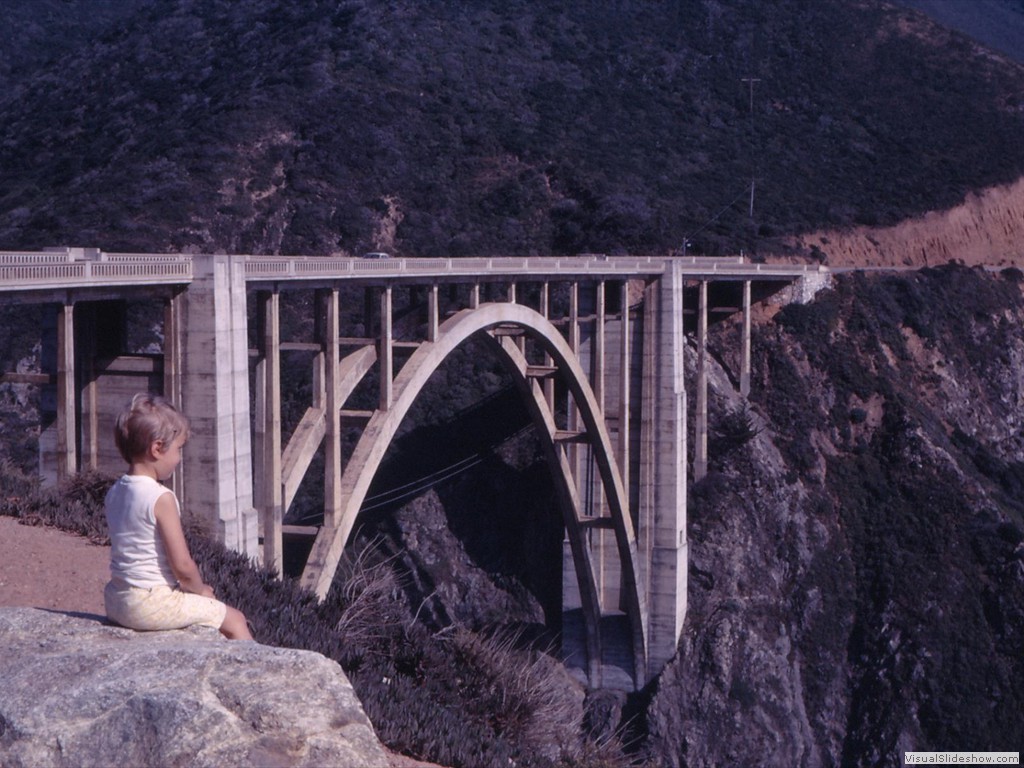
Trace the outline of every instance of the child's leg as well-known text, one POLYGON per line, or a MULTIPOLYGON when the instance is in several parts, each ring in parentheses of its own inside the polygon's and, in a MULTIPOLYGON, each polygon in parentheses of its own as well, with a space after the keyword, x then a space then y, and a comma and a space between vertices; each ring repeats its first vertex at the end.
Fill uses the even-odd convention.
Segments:
POLYGON ((252 640, 253 638, 249 630, 245 616, 242 612, 228 605, 224 620, 219 629, 222 634, 228 638, 234 640, 252 640))

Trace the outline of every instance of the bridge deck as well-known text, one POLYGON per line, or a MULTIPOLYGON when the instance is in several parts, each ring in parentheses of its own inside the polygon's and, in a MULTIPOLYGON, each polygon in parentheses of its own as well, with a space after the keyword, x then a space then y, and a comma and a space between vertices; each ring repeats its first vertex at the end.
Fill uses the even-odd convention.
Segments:
MULTIPOLYGON (((345 280, 463 281, 587 277, 655 277, 661 275, 669 263, 681 263, 685 275, 694 279, 733 280, 791 280, 825 270, 816 266, 750 263, 741 258, 602 256, 547 257, 423 258, 370 259, 304 256, 289 257, 242 255, 230 257, 243 261, 247 285, 345 280)), ((0 252, 0 293, 64 289, 124 287, 154 285, 186 285, 193 281, 193 257, 188 254, 109 254, 91 249, 65 249, 61 251, 25 252, 0 252)))

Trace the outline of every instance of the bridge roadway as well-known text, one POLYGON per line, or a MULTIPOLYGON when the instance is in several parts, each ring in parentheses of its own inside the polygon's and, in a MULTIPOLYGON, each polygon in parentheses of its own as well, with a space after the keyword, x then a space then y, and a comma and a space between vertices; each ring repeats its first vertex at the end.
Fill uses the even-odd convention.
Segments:
POLYGON ((742 311, 740 390, 750 390, 750 304, 782 290, 801 302, 829 280, 824 268, 746 263, 742 258, 604 256, 434 259, 371 259, 184 254, 109 254, 93 249, 65 249, 41 252, 0 252, 0 304, 45 304, 44 369, 37 373, 0 372, 0 384, 42 386, 41 473, 56 480, 84 468, 121 469, 106 439, 114 415, 134 389, 160 389, 189 413, 194 436, 173 486, 187 508, 211 521, 224 543, 282 572, 283 520, 317 452, 324 454, 324 510, 300 583, 324 597, 374 475, 404 416, 430 377, 451 352, 472 338, 484 341, 517 385, 549 465, 564 523, 562 653, 592 686, 640 688, 674 655, 686 608, 686 506, 688 425, 682 351, 689 346, 696 356, 693 477, 701 478, 707 467, 706 337, 709 319, 742 311), (147 302, 163 312, 163 350, 155 355, 125 352, 125 302, 147 302), (283 356, 307 354, 312 395, 297 424, 282 425, 281 384, 283 356), (311 293, 313 339, 281 340, 281 293, 311 293), (376 407, 354 408, 352 394, 376 377, 376 407), (342 456, 342 428, 359 432, 354 450, 342 456), (361 308, 340 301, 362 290, 361 308))
MULTIPOLYGON (((791 281, 827 271, 822 267, 748 262, 741 257, 666 257, 606 256, 597 254, 569 257, 396 258, 384 259, 302 256, 289 257, 242 255, 229 257, 243 265, 245 281, 251 284, 280 281, 355 280, 485 280, 489 278, 557 277, 654 277, 663 274, 667 264, 679 264, 688 279, 733 280, 776 280, 791 281)), ((153 285, 187 285, 193 281, 193 254, 108 254, 95 249, 66 248, 40 252, 0 252, 0 294, 21 294, 153 285)))

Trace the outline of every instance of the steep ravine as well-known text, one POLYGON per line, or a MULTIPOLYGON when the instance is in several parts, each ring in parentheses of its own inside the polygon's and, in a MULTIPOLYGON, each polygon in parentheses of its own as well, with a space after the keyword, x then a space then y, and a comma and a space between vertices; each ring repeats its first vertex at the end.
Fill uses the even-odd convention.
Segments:
MULTIPOLYGON (((689 612, 678 655, 652 688, 646 723, 649 753, 659 766, 762 765, 901 765, 904 749, 1013 750, 1024 744, 1024 306, 1018 270, 995 274, 958 266, 898 274, 842 276, 810 305, 788 307, 755 328, 754 383, 747 415, 721 367, 712 376, 711 472, 691 487, 689 612)), ((736 329, 722 325, 713 336, 714 355, 730 367, 736 364, 736 329)))

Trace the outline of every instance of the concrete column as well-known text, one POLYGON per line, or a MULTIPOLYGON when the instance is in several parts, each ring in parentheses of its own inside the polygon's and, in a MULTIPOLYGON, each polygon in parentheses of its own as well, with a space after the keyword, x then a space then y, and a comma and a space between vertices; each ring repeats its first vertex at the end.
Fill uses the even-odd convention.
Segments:
MULTIPOLYGON (((580 356, 581 344, 579 300, 579 282, 574 280, 570 285, 569 308, 568 343, 574 355, 580 356)), ((585 474, 582 470, 581 453, 580 446, 574 442, 567 446, 568 460, 581 493, 581 499, 583 506, 582 513, 584 517, 592 515, 593 510, 587 502, 589 495, 587 491, 585 474)), ((579 414, 571 395, 566 393, 566 406, 567 426, 568 430, 573 431, 579 430, 580 426, 579 414)))
POLYGON ((658 281, 648 286, 645 296, 644 319, 639 497, 639 555, 641 575, 647 585, 649 606, 648 639, 648 677, 656 674, 675 653, 686 611, 687 570, 686 505, 687 480, 686 475, 686 395, 684 385, 683 284, 680 264, 672 262, 658 281))
POLYGON ((699 290, 699 299, 697 341, 695 432, 694 463, 694 482, 701 480, 707 473, 708 404, 707 397, 707 372, 706 368, 707 348, 708 284, 707 280, 701 280, 699 290))
POLYGON ((435 342, 438 336, 439 322, 439 305, 438 286, 435 282, 428 290, 428 306, 427 329, 427 341, 431 342, 435 342))
POLYGON ((605 331, 606 309, 605 281, 601 280, 596 284, 595 291, 594 351, 594 379, 592 383, 594 393, 601 411, 605 413, 605 403, 606 335, 605 331))
POLYGON ((57 319, 57 347, 56 370, 57 396, 56 428, 57 446, 56 452, 58 481, 66 479, 78 471, 77 448, 75 349, 74 340, 74 305, 70 301, 62 303, 58 308, 57 319))
POLYGON ((477 308, 480 304, 480 283, 475 283, 471 286, 470 293, 470 308, 477 308))
MULTIPOLYGON (((182 329, 184 297, 179 290, 165 300, 164 317, 163 396, 176 405, 182 405, 182 329)), ((170 481, 170 487, 180 499, 184 497, 184 471, 175 472, 170 481)))
MULTIPOLYGON (((543 281, 541 288, 539 313, 546 319, 550 319, 550 285, 548 281, 543 281)), ((550 412, 554 414, 555 383, 553 377, 546 377, 542 384, 545 399, 550 412)), ((553 361, 551 356, 546 351, 543 356, 543 364, 546 366, 551 366, 553 361)))
MULTIPOLYGON (((318 316, 322 319, 317 340, 321 343, 324 365, 325 455, 324 502, 324 524, 330 528, 336 525, 342 511, 341 480, 342 475, 340 409, 339 377, 340 313, 339 292, 337 288, 319 291, 317 296, 318 316)), ((436 285, 432 294, 436 298, 436 285)))
POLYGON ((253 506, 252 462, 250 426, 247 325, 245 299, 244 266, 223 255, 195 255, 193 259, 193 281, 183 299, 180 329, 182 409, 190 418, 193 434, 184 453, 182 502, 189 510, 208 522, 227 547, 254 557, 259 556, 257 514, 253 506))
POLYGON ((264 410, 263 453, 260 457, 263 505, 261 509, 263 544, 263 564, 278 575, 283 574, 283 509, 281 412, 280 389, 280 355, 279 294, 276 290, 259 293, 257 314, 260 319, 260 331, 258 341, 264 366, 264 410))
POLYGON ((623 280, 621 290, 621 307, 619 365, 618 433, 618 459, 626 500, 630 499, 630 411, 631 357, 629 310, 629 299, 628 280, 623 280))
MULTIPOLYGON (((621 592, 621 569, 614 532, 606 529, 598 529, 591 532, 592 556, 598 576, 598 587, 602 605, 619 607, 621 592)), ((591 384, 599 407, 607 426, 606 401, 606 282, 600 279, 594 286, 593 358, 591 362, 591 384)), ((591 496, 593 514, 597 517, 603 517, 607 514, 601 482, 594 475, 590 446, 584 452, 588 471, 585 480, 587 493, 591 496)), ((625 501, 628 505, 628 494, 625 501)))
POLYGON ((380 331, 378 356, 379 360, 380 379, 379 383, 380 387, 379 406, 380 410, 388 410, 391 406, 393 394, 393 344, 392 321, 392 289, 389 284, 382 290, 380 298, 380 331))
POLYGON ((81 407, 80 411, 81 457, 81 464, 84 469, 99 470, 100 437, 99 432, 99 410, 100 404, 97 366, 96 368, 97 344, 96 302, 88 302, 79 305, 79 310, 76 326, 76 344, 81 373, 81 407))
POLYGON ((741 345, 740 392, 744 397, 749 396, 750 390, 751 364, 751 281, 746 279, 743 283, 743 323, 741 345))
POLYGON ((579 301, 579 282, 573 281, 570 288, 570 311, 568 335, 568 341, 573 353, 578 355, 580 347, 579 301))

